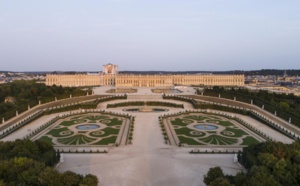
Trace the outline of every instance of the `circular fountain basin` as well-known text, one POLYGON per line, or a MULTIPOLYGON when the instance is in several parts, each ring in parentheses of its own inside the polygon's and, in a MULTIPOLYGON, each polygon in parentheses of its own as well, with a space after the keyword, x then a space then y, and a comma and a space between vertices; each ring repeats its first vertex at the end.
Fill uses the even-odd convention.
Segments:
POLYGON ((214 125, 208 124, 198 124, 193 126, 195 127, 195 128, 203 130, 214 130, 218 129, 218 127, 214 125))
POLYGON ((84 125, 80 125, 76 126, 76 129, 83 130, 91 130, 99 128, 101 126, 94 124, 82 124, 84 125))
POLYGON ((138 109, 140 110, 138 111, 143 112, 151 112, 154 110, 152 108, 145 106, 142 107, 138 109))

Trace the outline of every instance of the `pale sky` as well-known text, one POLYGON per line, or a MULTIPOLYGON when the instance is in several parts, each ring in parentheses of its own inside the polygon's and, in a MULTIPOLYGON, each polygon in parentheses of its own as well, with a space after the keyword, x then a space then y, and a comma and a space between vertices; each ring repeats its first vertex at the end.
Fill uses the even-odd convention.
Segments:
POLYGON ((39 0, 0 0, 0 70, 21 71, 101 71, 103 64, 109 63, 118 64, 120 70, 163 70, 167 71, 204 70, 210 71, 231 70, 286 69, 300 69, 300 0, 85 0, 53 0, 49 1, 39 0))

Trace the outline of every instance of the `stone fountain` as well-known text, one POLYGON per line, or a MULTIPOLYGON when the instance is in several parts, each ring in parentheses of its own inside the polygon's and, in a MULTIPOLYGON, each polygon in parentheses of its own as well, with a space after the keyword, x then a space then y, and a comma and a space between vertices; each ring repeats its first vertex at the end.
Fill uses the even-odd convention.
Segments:
POLYGON ((144 102, 144 106, 139 108, 139 111, 142 112, 152 112, 153 110, 153 109, 147 106, 146 103, 147 102, 144 102))

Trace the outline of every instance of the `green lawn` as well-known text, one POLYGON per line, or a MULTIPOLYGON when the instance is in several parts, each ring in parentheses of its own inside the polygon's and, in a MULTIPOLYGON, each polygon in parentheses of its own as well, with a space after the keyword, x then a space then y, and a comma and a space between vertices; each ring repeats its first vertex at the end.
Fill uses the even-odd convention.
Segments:
POLYGON ((66 127, 63 128, 55 129, 50 130, 47 134, 49 134, 53 136, 54 137, 63 137, 70 136, 74 134, 75 133, 71 131, 66 127), (62 135, 61 132, 69 132, 69 134, 62 135))
POLYGON ((232 126, 234 125, 229 121, 215 120, 207 120, 208 123, 211 123, 220 125, 225 127, 232 126))
POLYGON ((223 131, 220 133, 225 136, 236 137, 242 137, 244 135, 248 135, 247 133, 240 129, 230 128, 228 127, 223 131), (226 133, 227 131, 233 133, 235 134, 233 135, 227 135, 226 133))
POLYGON ((102 145, 115 144, 116 142, 117 136, 112 136, 110 137, 104 138, 100 141, 93 144, 94 145, 102 145))
POLYGON ((122 123, 122 121, 117 118, 112 118, 114 119, 110 119, 110 123, 108 123, 106 124, 110 126, 121 125, 122 123))
POLYGON ((260 142, 251 136, 246 136, 248 137, 243 138, 243 143, 240 145, 245 145, 256 144, 260 142))
POLYGON ((178 135, 182 135, 196 137, 200 137, 205 136, 205 133, 199 131, 200 133, 201 134, 191 134, 192 131, 197 132, 198 132, 198 131, 192 130, 188 128, 184 127, 186 128, 176 129, 175 130, 176 134, 178 135))
POLYGON ((86 120, 79 119, 81 120, 74 120, 68 121, 64 121, 61 123, 60 124, 60 125, 68 127, 69 126, 73 126, 71 125, 82 123, 86 123, 86 120))
POLYGON ((85 135, 78 134, 78 135, 73 136, 65 138, 59 138, 58 141, 59 143, 67 145, 79 145, 93 142, 94 141, 96 140, 93 138, 88 137, 85 135))
POLYGON ((217 135, 211 135, 205 138, 199 139, 199 140, 204 142, 207 143, 215 145, 231 145, 237 143, 238 139, 230 138, 225 137, 217 135))
POLYGON ((43 137, 39 138, 39 140, 47 142, 52 145, 53 145, 52 138, 50 138, 47 136, 41 136, 43 137))
POLYGON ((176 119, 171 121, 171 123, 172 125, 185 126, 188 124, 193 123, 193 120, 184 119, 176 118, 176 119))
POLYGON ((198 142, 191 138, 187 138, 183 136, 178 136, 178 138, 181 144, 185 143, 183 144, 194 145, 205 145, 198 142))
POLYGON ((192 115, 188 115, 190 116, 185 116, 182 118, 193 119, 191 120, 202 121, 208 119, 209 119, 211 118, 206 116, 192 115))

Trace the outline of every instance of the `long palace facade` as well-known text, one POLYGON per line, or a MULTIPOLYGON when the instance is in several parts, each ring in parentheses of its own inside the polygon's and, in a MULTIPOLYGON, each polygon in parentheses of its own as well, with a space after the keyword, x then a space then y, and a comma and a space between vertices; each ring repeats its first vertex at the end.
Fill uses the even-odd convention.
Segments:
POLYGON ((244 86, 244 75, 224 75, 202 74, 156 74, 152 75, 132 74, 118 74, 118 65, 109 64, 103 65, 103 69, 102 73, 92 74, 75 74, 71 75, 67 74, 46 74, 46 85, 54 85, 68 87, 100 86, 108 85, 112 85, 118 87, 170 87, 176 85, 180 85, 189 86, 193 85, 214 86, 244 86))

